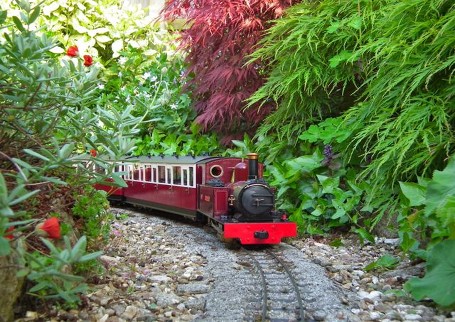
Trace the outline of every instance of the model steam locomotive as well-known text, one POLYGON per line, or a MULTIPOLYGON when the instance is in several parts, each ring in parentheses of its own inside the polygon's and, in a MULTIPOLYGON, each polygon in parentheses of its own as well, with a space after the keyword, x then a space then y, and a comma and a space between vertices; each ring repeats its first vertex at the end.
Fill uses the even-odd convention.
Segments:
POLYGON ((250 152, 247 164, 242 158, 228 158, 203 156, 199 157, 189 156, 183 157, 167 156, 128 158, 116 165, 117 171, 122 172, 127 187, 114 189, 110 186, 97 184, 96 188, 108 191, 110 199, 133 205, 139 205, 149 208, 177 214, 207 223, 216 229, 223 239, 239 241, 242 245, 253 244, 279 244, 283 238, 295 237, 297 233, 296 224, 287 220, 287 215, 275 209, 275 197, 274 190, 262 179, 263 165, 258 162, 258 155, 250 152))

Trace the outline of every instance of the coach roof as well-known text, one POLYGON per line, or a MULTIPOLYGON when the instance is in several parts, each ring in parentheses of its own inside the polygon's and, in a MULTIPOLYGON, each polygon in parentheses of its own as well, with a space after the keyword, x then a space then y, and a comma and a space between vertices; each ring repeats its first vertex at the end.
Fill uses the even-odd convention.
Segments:
POLYGON ((124 162, 141 163, 154 163, 158 164, 162 163, 167 164, 190 164, 205 163, 214 160, 219 159, 219 157, 205 156, 168 156, 164 155, 162 156, 151 156, 129 157, 125 159, 124 158, 124 162))

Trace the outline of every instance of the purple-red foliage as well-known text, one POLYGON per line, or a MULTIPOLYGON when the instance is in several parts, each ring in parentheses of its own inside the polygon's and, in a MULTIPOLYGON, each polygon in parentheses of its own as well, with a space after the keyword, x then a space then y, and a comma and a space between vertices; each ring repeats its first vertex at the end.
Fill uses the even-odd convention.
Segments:
POLYGON ((192 91, 195 106, 198 116, 197 121, 206 130, 213 130, 223 135, 226 144, 230 139, 242 137, 244 132, 252 134, 262 120, 274 107, 273 103, 265 103, 259 108, 252 107, 244 111, 245 100, 255 92, 264 82, 264 77, 260 62, 245 66, 246 56, 253 52, 255 46, 272 19, 280 18, 284 9, 297 1, 283 0, 168 0, 163 10, 163 14, 166 20, 185 19, 188 25, 181 32, 181 46, 188 54, 186 60, 188 66, 187 75, 192 75, 187 84, 187 89, 192 91))

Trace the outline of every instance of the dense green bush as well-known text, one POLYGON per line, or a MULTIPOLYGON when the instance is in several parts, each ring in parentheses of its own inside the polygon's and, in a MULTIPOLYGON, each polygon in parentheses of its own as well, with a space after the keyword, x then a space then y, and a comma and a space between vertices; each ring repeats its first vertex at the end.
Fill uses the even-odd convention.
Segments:
MULTIPOLYGON (((112 164, 89 154, 89 149, 95 149, 115 160, 131 151, 140 118, 132 116, 129 109, 120 112, 96 104, 99 93, 99 70, 95 65, 87 64, 87 59, 77 55, 70 57, 64 54, 56 54, 53 50, 57 44, 37 23, 41 8, 26 1, 17 2, 18 12, 7 6, 0 12, 0 25, 3 36, 0 41, 0 232, 0 256, 15 253, 22 276, 26 276, 33 283, 29 292, 41 298, 51 297, 70 302, 78 301, 78 293, 84 289, 76 286, 83 278, 72 275, 67 271, 72 265, 95 258, 99 253, 87 254, 85 236, 77 241, 78 233, 84 234, 84 229, 77 231, 73 225, 71 210, 66 207, 75 202, 71 192, 111 177, 121 184, 119 176, 112 173, 112 164), (58 239, 61 231, 66 239, 63 246, 56 241, 57 246, 47 239, 41 239, 37 236, 39 224, 50 217, 59 219, 58 234, 48 237, 58 239), (107 171, 93 172, 94 167, 87 167, 87 162, 107 171)), ((101 211, 99 204, 92 204, 95 213, 101 211)))
MULTIPOLYGON (((274 144, 268 161, 282 163, 280 156, 284 155, 289 159, 301 157, 300 141, 296 140, 303 133, 311 132, 310 124, 317 123, 333 115, 340 115, 344 121, 339 128, 332 128, 333 132, 341 131, 348 134, 343 140, 327 142, 343 157, 344 164, 358 173, 356 181, 372 185, 364 197, 374 215, 373 225, 381 220, 384 214, 395 215, 398 210, 398 180, 409 181, 443 167, 447 159, 453 152, 453 121, 454 88, 453 75, 455 60, 454 47, 454 2, 439 0, 427 1, 419 0, 400 2, 386 0, 380 1, 306 1, 294 6, 269 30, 252 58, 267 61, 270 75, 266 84, 250 98, 250 103, 272 100, 277 101, 278 107, 258 132, 257 138, 264 150, 274 141, 288 139, 290 144, 274 144)), ((320 147, 322 142, 306 141, 320 147)))

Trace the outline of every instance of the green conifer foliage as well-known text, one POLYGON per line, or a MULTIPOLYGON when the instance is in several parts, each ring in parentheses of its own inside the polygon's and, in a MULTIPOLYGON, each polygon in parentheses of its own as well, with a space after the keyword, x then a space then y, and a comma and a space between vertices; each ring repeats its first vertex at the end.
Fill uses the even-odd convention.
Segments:
POLYGON ((392 2, 383 9, 384 16, 375 23, 375 27, 371 32, 370 42, 359 50, 360 54, 369 53, 370 59, 363 64, 368 77, 364 84, 365 92, 360 103, 345 114, 346 124, 351 124, 356 133, 352 141, 357 153, 362 154, 372 160, 363 173, 363 178, 372 178, 377 187, 387 187, 397 184, 397 180, 412 179, 418 174, 429 175, 435 169, 443 167, 448 158, 454 151, 454 140, 453 129, 455 113, 455 82, 453 78, 455 62, 455 6, 453 1, 435 0, 431 1, 415 0, 414 1, 392 2))
POLYGON ((442 168, 453 151, 453 129, 455 113, 455 87, 454 76, 455 54, 455 6, 453 1, 444 0, 378 1, 367 0, 351 1, 326 0, 322 1, 305 1, 288 9, 282 17, 268 32, 259 49, 250 57, 269 62, 270 78, 250 99, 250 104, 272 100, 278 103, 278 110, 269 117, 260 130, 260 134, 278 133, 281 137, 296 137, 312 123, 316 123, 330 116, 342 115, 344 119, 343 130, 351 132, 346 157, 362 157, 364 166, 359 179, 370 181, 375 188, 372 194, 389 193, 397 186, 398 180, 412 181, 419 175, 430 174, 433 170, 442 168))

